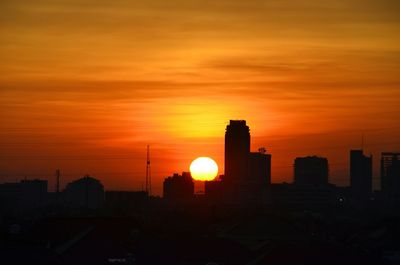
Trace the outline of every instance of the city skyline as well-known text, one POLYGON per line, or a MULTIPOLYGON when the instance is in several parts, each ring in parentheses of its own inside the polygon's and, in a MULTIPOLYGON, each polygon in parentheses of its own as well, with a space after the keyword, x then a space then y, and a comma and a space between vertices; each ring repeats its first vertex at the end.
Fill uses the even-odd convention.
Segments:
POLYGON ((0 0, 0 246, 1 264, 101 265, 201 265, 311 265, 400 264, 400 0, 394 0, 99 0, 0 0))
MULTIPOLYGON (((17 181, 25 179, 46 179, 49 183, 49 192, 56 188, 56 170, 62 170, 61 188, 65 188, 67 183, 88 174, 97 178, 101 179, 109 190, 144 190, 146 179, 146 156, 147 146, 144 146, 143 157, 130 158, 129 155, 121 156, 100 156, 96 155, 78 156, 73 155, 69 156, 50 157, 39 157, 31 159, 32 162, 43 161, 79 161, 84 163, 86 161, 107 161, 119 160, 123 163, 127 163, 134 162, 135 166, 143 167, 136 171, 143 175, 132 172, 109 171, 107 172, 98 171, 95 167, 90 170, 85 170, 83 167, 79 168, 80 172, 72 172, 61 167, 54 169, 47 168, 41 171, 46 173, 33 173, 28 169, 25 174, 18 173, 14 174, 2 174, 1 183, 17 181), (128 186, 124 185, 117 185, 113 182, 108 182, 116 175, 123 176, 128 179, 128 182, 133 183, 128 186), (142 163, 140 166, 138 162, 142 163)), ((365 154, 371 154, 376 159, 372 159, 373 168, 372 181, 373 190, 380 190, 381 178, 381 163, 380 159, 382 152, 396 152, 396 149, 388 150, 378 150, 375 148, 368 148, 365 138, 365 134, 362 133, 359 145, 352 148, 342 147, 344 157, 335 157, 333 164, 327 154, 332 154, 332 150, 326 150, 318 153, 318 146, 311 146, 308 150, 314 150, 314 153, 304 151, 296 153, 288 151, 292 154, 297 154, 290 162, 283 152, 279 158, 286 157, 287 165, 275 165, 276 156, 272 152, 273 157, 271 165, 271 183, 294 183, 294 166, 296 158, 316 155, 328 158, 329 170, 329 182, 339 186, 349 186, 351 182, 350 173, 350 161, 348 155, 349 150, 363 150, 365 154), (286 175, 281 175, 275 176, 274 172, 277 168, 286 175), (374 150, 373 154, 367 150, 374 150)), ((152 184, 154 192, 151 193, 158 196, 162 195, 162 183, 165 177, 173 173, 185 171, 189 171, 189 165, 195 157, 185 158, 180 161, 176 161, 181 168, 167 168, 162 171, 158 171, 158 156, 152 154, 152 184), (154 164, 156 169, 153 169, 154 164)), ((212 156, 206 153, 199 153, 199 156, 204 155, 209 156, 217 162, 219 168, 218 175, 224 174, 225 169, 223 149, 221 155, 212 156)), ((257 152, 259 148, 265 148, 270 154, 272 149, 265 145, 260 144, 255 149, 254 137, 249 129, 252 140, 250 143, 250 151, 257 152)), ((152 153, 158 152, 157 148, 152 147, 152 153)), ((2 163, 8 160, 6 156, 2 163)), ((198 142, 204 148, 206 147, 198 142)))
POLYGON ((200 155, 214 158, 223 173, 224 149, 223 132, 229 119, 245 119, 251 127, 251 152, 263 146, 272 154, 272 182, 291 182, 293 175, 293 162, 296 157, 316 155, 328 158, 332 182, 342 185, 349 184, 348 150, 360 149, 364 138, 364 154, 373 156, 374 187, 379 188, 379 159, 381 152, 400 151, 400 125, 399 33, 399 1, 390 0, 380 1, 342 0, 316 1, 213 1, 180 0, 122 1, 115 2, 85 0, 35 1, 1 1, 0 54, 0 182, 26 178, 48 178, 50 188, 54 188, 54 171, 61 168, 63 185, 86 174, 102 179, 105 186, 114 189, 140 189, 144 181, 146 168, 146 145, 151 145, 153 191, 161 195, 163 178, 174 172, 187 171, 192 160, 200 155))
MULTIPOLYGON (((248 160, 247 155, 252 154, 265 154, 267 150, 263 147, 253 152, 251 148, 251 136, 250 132, 251 130, 246 124, 246 120, 230 120, 226 127, 226 131, 232 131, 232 128, 246 131, 238 134, 234 134, 233 138, 225 136, 225 162, 219 169, 216 179, 220 176, 226 176, 226 169, 225 164, 227 160, 236 161, 236 164, 240 164, 244 163, 243 159, 248 160), (239 150, 234 151, 226 147, 232 145, 232 143, 243 145, 239 150), (233 139, 231 140, 227 142, 227 139, 233 139), (231 130, 227 129, 231 126, 231 130), (246 155, 242 158, 239 158, 244 155, 246 155), (240 129, 243 125, 245 127, 240 129)), ((361 147, 349 150, 351 155, 347 157, 347 167, 349 171, 345 177, 347 182, 341 183, 332 178, 330 174, 332 168, 328 158, 323 157, 319 157, 314 154, 309 154, 304 157, 295 157, 291 166, 292 170, 292 175, 290 175, 288 181, 274 181, 271 177, 271 170, 273 163, 271 163, 271 154, 268 154, 269 158, 268 166, 266 168, 268 183, 296 183, 296 164, 299 159, 320 159, 325 160, 326 173, 325 173, 325 183, 334 184, 340 186, 352 187, 352 176, 351 165, 354 151, 361 154, 365 151, 364 146, 364 138, 363 136, 361 147)), ((373 159, 371 156, 370 161, 372 168, 372 163, 379 164, 374 171, 379 171, 380 175, 375 175, 373 173, 370 177, 372 181, 372 188, 370 192, 377 190, 381 190, 380 185, 375 185, 382 182, 382 159, 373 159)), ((142 191, 146 190, 145 184, 146 180, 144 175, 140 187, 126 187, 122 188, 108 187, 107 190, 131 190, 142 191)), ((57 169, 52 177, 46 178, 34 176, 30 178, 35 180, 44 179, 50 183, 49 191, 53 191, 52 185, 52 181, 58 179, 60 173, 60 169, 57 169)), ((64 184, 62 189, 66 188, 69 183, 83 176, 75 175, 71 178, 68 178, 64 184)), ((238 176, 242 178, 248 178, 248 173, 242 170, 248 170, 244 168, 241 170, 235 170, 231 172, 242 172, 238 176)), ((189 173, 189 167, 185 169, 174 169, 169 172, 177 175, 177 172, 189 173)), ((393 154, 397 154, 399 153, 380 152, 379 156, 383 159, 384 155, 393 154)), ((15 178, 16 182, 27 180, 27 176, 20 178, 15 178)), ((156 189, 156 192, 151 194, 154 195, 159 196, 163 193, 156 189)), ((361 179, 368 176, 368 173, 364 173, 360 175, 361 179)), ((304 177, 312 177, 312 175, 305 174, 304 177)), ((159 183, 152 183, 152 185, 157 187, 159 183)), ((249 174, 258 174, 257 170, 249 174)), ((102 180, 106 179, 99 176, 95 176, 102 180)), ((7 180, 1 183, 13 182, 7 180)), ((161 179, 164 181, 167 174, 161 179)), ((267 166, 262 161, 262 166, 267 166)), ((239 166, 231 163, 230 163, 232 165, 236 167, 239 166)), ((54 185, 59 185, 55 181, 54 185)), ((200 183, 201 181, 196 181, 200 183)))

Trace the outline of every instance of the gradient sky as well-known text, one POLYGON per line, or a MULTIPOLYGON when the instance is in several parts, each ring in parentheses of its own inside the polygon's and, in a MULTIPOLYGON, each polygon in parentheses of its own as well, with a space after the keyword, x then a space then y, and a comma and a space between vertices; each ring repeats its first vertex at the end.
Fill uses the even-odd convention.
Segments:
POLYGON ((87 173, 102 180, 107 189, 140 189, 145 177, 146 144, 151 144, 153 190, 160 195, 163 178, 175 172, 187 171, 191 160, 199 156, 209 156, 215 159, 223 173, 224 131, 230 119, 245 119, 251 128, 252 151, 264 146, 272 155, 272 182, 292 181, 293 161, 296 156, 319 155, 329 158, 331 182, 343 185, 348 184, 348 153, 350 148, 360 148, 363 133, 365 137, 365 152, 374 154, 375 184, 379 179, 379 156, 381 151, 400 151, 400 2, 396 0, 308 0, 251 1, 233 0, 210 1, 178 0, 114 1, 95 0, 1 0, 0 6, 0 182, 24 178, 48 178, 50 189, 54 187, 54 170, 61 168, 63 185, 87 173))

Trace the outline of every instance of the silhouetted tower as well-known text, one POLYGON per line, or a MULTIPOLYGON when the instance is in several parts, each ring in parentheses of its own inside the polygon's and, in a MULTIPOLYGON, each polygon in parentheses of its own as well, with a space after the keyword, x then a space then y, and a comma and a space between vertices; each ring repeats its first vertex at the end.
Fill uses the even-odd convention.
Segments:
POLYGON ((388 152, 383 152, 381 155, 381 190, 387 202, 391 206, 396 206, 394 205, 400 206, 400 153, 388 152))
POLYGON ((366 156, 363 154, 363 150, 350 150, 350 183, 352 195, 359 199, 364 199, 364 200, 369 198, 372 192, 372 156, 366 156))
POLYGON ((58 168, 55 173, 56 177, 56 193, 59 194, 60 188, 60 171, 58 168))
POLYGON ((225 172, 224 181, 231 182, 235 182, 240 181, 245 179, 247 174, 247 164, 248 156, 250 152, 250 135, 249 128, 246 124, 246 120, 230 120, 230 124, 226 127, 225 142, 225 172))
POLYGON ((147 145, 147 153, 146 170, 146 191, 150 197, 151 194, 151 176, 150 159, 150 152, 149 145, 147 145))

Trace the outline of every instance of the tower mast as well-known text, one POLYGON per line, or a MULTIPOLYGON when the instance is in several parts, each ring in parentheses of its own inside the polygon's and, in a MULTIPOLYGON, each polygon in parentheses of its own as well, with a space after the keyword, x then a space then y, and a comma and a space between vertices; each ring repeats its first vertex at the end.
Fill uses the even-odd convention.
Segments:
POLYGON ((146 170, 146 191, 148 194, 149 197, 151 194, 151 178, 150 161, 150 152, 149 145, 147 145, 147 153, 146 170))

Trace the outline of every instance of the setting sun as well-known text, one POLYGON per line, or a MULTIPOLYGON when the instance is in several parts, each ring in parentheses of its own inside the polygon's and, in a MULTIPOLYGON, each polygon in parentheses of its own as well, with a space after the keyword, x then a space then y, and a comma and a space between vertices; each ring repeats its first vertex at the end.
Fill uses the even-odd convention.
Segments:
POLYGON ((214 179, 217 176, 218 172, 218 167, 215 161, 212 159, 208 157, 198 157, 197 159, 193 160, 190 166, 190 170, 192 177, 194 180, 203 181, 210 181, 214 179))

